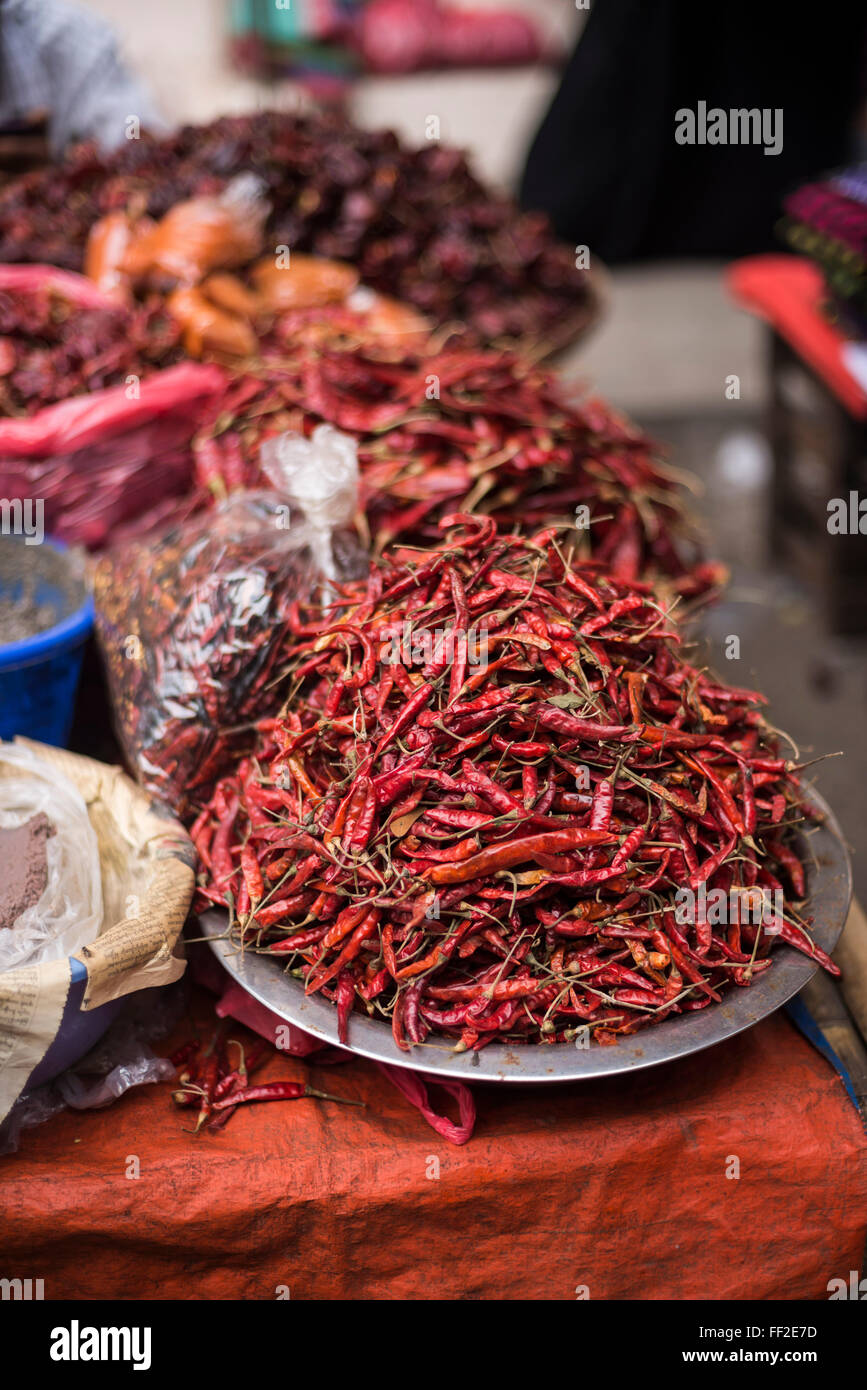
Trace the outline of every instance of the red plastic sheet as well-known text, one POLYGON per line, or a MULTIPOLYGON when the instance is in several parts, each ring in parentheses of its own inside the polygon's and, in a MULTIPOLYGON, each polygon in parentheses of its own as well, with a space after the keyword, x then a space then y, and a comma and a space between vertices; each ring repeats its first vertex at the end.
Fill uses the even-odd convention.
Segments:
POLYGON ((824 316, 822 306, 826 293, 823 277, 818 267, 805 259, 784 255, 764 255, 744 259, 733 264, 726 273, 729 291, 741 305, 764 318, 803 360, 808 363, 849 412, 858 418, 867 418, 867 395, 850 372, 842 355, 847 340, 824 316))
POLYGON ((475 1088, 478 1120, 472 1141, 458 1148, 439 1137, 375 1067, 359 1058, 325 1068, 278 1056, 256 1078, 307 1077, 318 1088, 366 1101, 366 1110, 308 1101, 250 1107, 218 1134, 185 1134, 189 1119, 171 1105, 168 1086, 134 1091, 105 1112, 71 1113, 24 1135, 19 1154, 0 1160, 0 1275, 45 1278, 45 1298, 273 1299, 288 1287, 293 1299, 573 1299, 586 1288, 591 1298, 826 1299, 828 1281, 862 1268, 867 1221, 867 1138, 836 1074, 781 1015, 693 1059, 608 1081, 541 1088, 475 1088))

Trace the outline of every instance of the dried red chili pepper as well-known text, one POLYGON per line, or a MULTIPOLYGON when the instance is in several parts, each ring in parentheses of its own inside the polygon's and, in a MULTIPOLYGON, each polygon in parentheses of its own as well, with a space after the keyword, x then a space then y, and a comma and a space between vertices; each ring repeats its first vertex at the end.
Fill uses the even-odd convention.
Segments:
POLYGON ((214 1107, 214 1093, 219 1080, 223 1031, 222 1022, 216 1030, 204 1055, 197 1076, 195 1092, 200 1096, 198 1116, 194 1132, 198 1133, 209 1118, 214 1107))
POLYGON ((804 928, 773 931, 747 921, 738 898, 752 888, 781 889, 779 874, 800 894, 798 844, 774 812, 777 796, 798 816, 807 816, 795 772, 782 760, 753 700, 732 693, 686 659, 658 595, 577 560, 573 535, 550 529, 542 546, 458 516, 435 555, 385 557, 371 582, 342 586, 331 616, 296 611, 283 651, 277 688, 292 690, 292 702, 258 735, 261 747, 236 780, 222 782, 214 801, 213 889, 224 883, 227 860, 237 883, 243 845, 293 883, 303 873, 303 892, 263 900, 250 924, 235 926, 290 962, 310 993, 324 989, 337 1003, 339 1038, 351 1041, 353 1007, 389 1017, 398 1047, 415 1047, 433 1031, 474 1049, 502 1036, 512 1043, 571 1041, 577 1017, 605 1044, 661 1018, 705 1006, 767 968, 776 934, 826 965, 804 928), (496 638, 497 658, 465 679, 462 659, 441 641, 398 666, 387 658, 380 634, 399 629, 412 641, 438 623, 460 627, 469 619, 496 638), (680 895, 702 889, 732 893, 734 920, 716 925, 699 905, 679 923, 680 895), (278 763, 288 775, 286 798, 263 823, 257 786, 268 788, 278 763), (308 632, 314 626, 326 660, 311 666, 308 632), (455 656, 465 698, 455 699, 455 656), (354 683, 346 674, 363 667, 366 680, 354 683))
POLYGON ((185 1063, 189 1061, 198 1054, 199 1046, 199 1040, 194 1038, 171 1053, 169 1059, 175 1068, 180 1071, 185 1063))
POLYGON ((125 383, 131 376, 141 380, 157 369, 181 360, 180 331, 158 297, 151 297, 142 305, 128 306, 106 302, 100 307, 78 305, 47 276, 45 285, 0 288, 0 339, 3 361, 0 365, 0 416, 29 416, 47 406, 82 394, 125 383))
MULTIPOLYGON (((221 191, 237 169, 255 169, 266 185, 264 194, 270 209, 265 241, 352 263, 366 285, 411 304, 440 321, 467 320, 483 340, 537 339, 550 348, 571 337, 592 315, 593 297, 587 273, 576 272, 573 250, 556 242, 545 216, 519 213, 512 200, 482 185, 459 150, 432 141, 419 148, 402 144, 391 131, 359 129, 336 111, 299 113, 258 111, 182 127, 162 137, 142 131, 141 138, 105 152, 91 143, 72 148, 58 164, 5 184, 0 195, 0 261, 34 260, 81 270, 91 227, 102 216, 138 203, 147 217, 160 219, 176 202, 221 191)), ((445 378, 446 392, 463 384, 445 378)), ((297 314, 287 327, 296 332, 297 314)))
POLYGON ((364 1106, 364 1102, 323 1092, 311 1087, 303 1082, 275 1081, 247 1087, 222 1098, 213 1105, 213 1109, 217 1112, 256 1101, 268 1101, 291 1100, 309 1097, 350 1105, 364 1106))

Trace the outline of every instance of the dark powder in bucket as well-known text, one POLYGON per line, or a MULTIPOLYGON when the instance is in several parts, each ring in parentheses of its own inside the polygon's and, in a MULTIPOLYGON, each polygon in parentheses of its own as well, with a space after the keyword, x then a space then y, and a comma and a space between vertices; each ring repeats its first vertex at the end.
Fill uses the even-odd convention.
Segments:
POLYGON ((55 828, 44 813, 37 813, 21 826, 9 828, 0 827, 0 929, 11 928, 24 911, 39 901, 46 888, 48 874, 47 853, 47 840, 55 834, 55 828))

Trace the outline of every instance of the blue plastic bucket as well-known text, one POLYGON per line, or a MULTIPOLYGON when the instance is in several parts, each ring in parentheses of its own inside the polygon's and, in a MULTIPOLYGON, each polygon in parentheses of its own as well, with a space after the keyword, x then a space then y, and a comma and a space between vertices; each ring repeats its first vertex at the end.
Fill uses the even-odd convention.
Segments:
MULTIPOLYGON (((23 640, 4 644, 0 633, 0 738, 8 740, 22 735, 56 746, 66 746, 73 718, 75 697, 86 643, 94 622, 93 598, 86 594, 83 582, 74 577, 71 567, 65 587, 58 583, 58 557, 66 557, 66 548, 58 541, 44 541, 40 546, 27 547, 28 577, 33 583, 35 600, 54 609, 58 619, 53 626, 23 640), (46 562, 46 552, 52 556, 50 564, 46 562)), ((22 587, 17 577, 4 577, 3 556, 8 545, 25 547, 21 539, 0 536, 0 595, 15 597, 22 587)))

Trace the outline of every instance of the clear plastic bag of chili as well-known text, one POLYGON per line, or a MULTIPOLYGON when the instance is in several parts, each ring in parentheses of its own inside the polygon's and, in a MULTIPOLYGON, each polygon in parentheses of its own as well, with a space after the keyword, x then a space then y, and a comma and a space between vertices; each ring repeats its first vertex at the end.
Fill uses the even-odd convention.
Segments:
POLYGON ((126 759, 139 782, 187 820, 206 802, 217 779, 250 744, 256 722, 277 711, 281 698, 278 680, 280 651, 291 605, 328 595, 330 584, 359 576, 368 562, 350 525, 356 506, 357 465, 353 441, 328 430, 314 440, 289 442, 282 489, 237 492, 214 510, 110 551, 94 564, 93 581, 100 646, 108 675, 116 726, 126 759))

